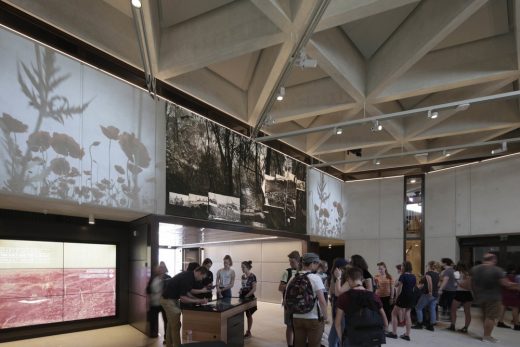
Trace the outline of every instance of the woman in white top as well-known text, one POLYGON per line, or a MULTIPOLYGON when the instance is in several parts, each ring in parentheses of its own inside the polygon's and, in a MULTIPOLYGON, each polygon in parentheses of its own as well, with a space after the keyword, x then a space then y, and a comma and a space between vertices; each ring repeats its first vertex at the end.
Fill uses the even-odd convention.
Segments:
POLYGON ((218 270, 217 275, 216 283, 217 287, 217 294, 218 298, 231 298, 232 296, 231 288, 234 286, 235 278, 235 274, 234 270, 230 268, 233 264, 230 256, 226 255, 223 259, 224 264, 224 268, 218 270))

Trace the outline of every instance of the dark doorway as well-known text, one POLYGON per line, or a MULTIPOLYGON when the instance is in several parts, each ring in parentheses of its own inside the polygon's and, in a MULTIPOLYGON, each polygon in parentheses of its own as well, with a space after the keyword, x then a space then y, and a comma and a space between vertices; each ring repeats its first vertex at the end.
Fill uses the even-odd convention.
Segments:
POLYGON ((335 258, 344 258, 345 256, 345 247, 344 245, 338 246, 340 245, 335 245, 331 246, 320 246, 319 249, 319 255, 321 260, 325 260, 328 264, 329 268, 329 270, 332 268, 333 262, 335 258))
POLYGON ((485 253, 493 253, 497 255, 498 259, 498 265, 505 269, 510 266, 520 264, 520 235, 498 235, 496 236, 461 238, 459 239, 460 251, 460 257, 461 261, 471 266, 480 261, 485 253))

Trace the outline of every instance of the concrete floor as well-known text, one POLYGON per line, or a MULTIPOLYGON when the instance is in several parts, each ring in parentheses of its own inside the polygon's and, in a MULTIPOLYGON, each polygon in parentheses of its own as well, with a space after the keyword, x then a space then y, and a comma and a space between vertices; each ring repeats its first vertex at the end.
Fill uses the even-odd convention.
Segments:
MULTIPOLYGON (((158 347, 163 346, 161 337, 154 339, 148 338, 129 325, 72 333, 5 343, 0 344, 3 347, 115 347, 158 347)), ((387 346, 404 346, 447 347, 456 346, 467 347, 485 344, 477 339, 482 335, 481 321, 477 310, 475 310, 474 318, 468 335, 446 331, 442 329, 445 323, 434 332, 424 330, 418 331, 412 331, 411 342, 400 340, 387 340, 387 346)), ((285 327, 283 323, 283 312, 280 305, 268 303, 259 303, 259 310, 255 313, 252 333, 253 337, 247 340, 244 347, 285 347, 285 327)), ((497 346, 519 347, 520 331, 496 328, 493 335, 500 340, 497 346)), ((459 325, 463 320, 462 315, 459 311, 459 325)), ((326 334, 330 329, 329 325, 326 329, 326 334)), ((505 318, 507 323, 510 318, 505 318)), ((399 333, 402 333, 402 328, 400 328, 399 333)))

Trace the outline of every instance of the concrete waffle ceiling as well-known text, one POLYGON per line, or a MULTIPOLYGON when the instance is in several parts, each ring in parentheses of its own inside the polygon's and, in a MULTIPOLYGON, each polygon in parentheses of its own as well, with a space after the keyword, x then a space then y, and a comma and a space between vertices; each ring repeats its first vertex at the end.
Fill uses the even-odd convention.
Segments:
MULTIPOLYGON (((519 66, 519 0, 331 0, 306 45, 307 55, 319 62, 316 68, 293 68, 285 84, 285 100, 274 104, 269 113, 274 123, 261 129, 271 135, 434 105, 518 90, 519 66)), ((259 121, 300 38, 312 19, 313 9, 320 0, 142 0, 142 10, 154 76, 254 127, 259 121)), ((344 128, 341 136, 330 130, 283 138, 285 142, 315 158, 326 161, 360 159, 347 151, 362 148, 362 158, 417 151, 509 138, 520 126, 520 116, 518 98, 469 106, 468 110, 443 110, 435 120, 427 118, 425 113, 405 118, 395 118, 382 122, 383 131, 375 133, 370 131, 371 123, 344 128)), ((50 0, 8 0, 10 4, 141 69, 142 65, 130 0, 100 0, 78 1, 50 0)), ((362 172, 395 168, 392 173, 411 173, 407 167, 423 165, 440 165, 448 159, 439 152, 426 155, 412 155, 382 160, 378 166, 373 160, 337 164, 336 168, 353 177, 362 172)), ((489 156, 492 145, 452 151, 449 160, 489 156)), ((508 153, 519 149, 512 144, 508 153)))

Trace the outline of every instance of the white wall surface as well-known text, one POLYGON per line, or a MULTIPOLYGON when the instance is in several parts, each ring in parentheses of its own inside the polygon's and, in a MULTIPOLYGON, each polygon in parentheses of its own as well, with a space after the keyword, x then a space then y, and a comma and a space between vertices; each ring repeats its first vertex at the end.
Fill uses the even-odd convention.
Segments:
POLYGON ((347 225, 345 253, 347 257, 356 254, 360 254, 367 260, 370 272, 375 273, 377 269, 376 263, 383 260, 392 272, 393 266, 402 262, 403 258, 403 211, 404 181, 403 177, 350 182, 345 183, 345 194, 347 198, 347 225))
POLYGON ((520 233, 520 225, 518 218, 520 211, 520 156, 516 155, 438 172, 433 172, 426 175, 425 235, 426 239, 426 247, 425 252, 426 260, 447 257, 458 259, 457 237, 520 233))

